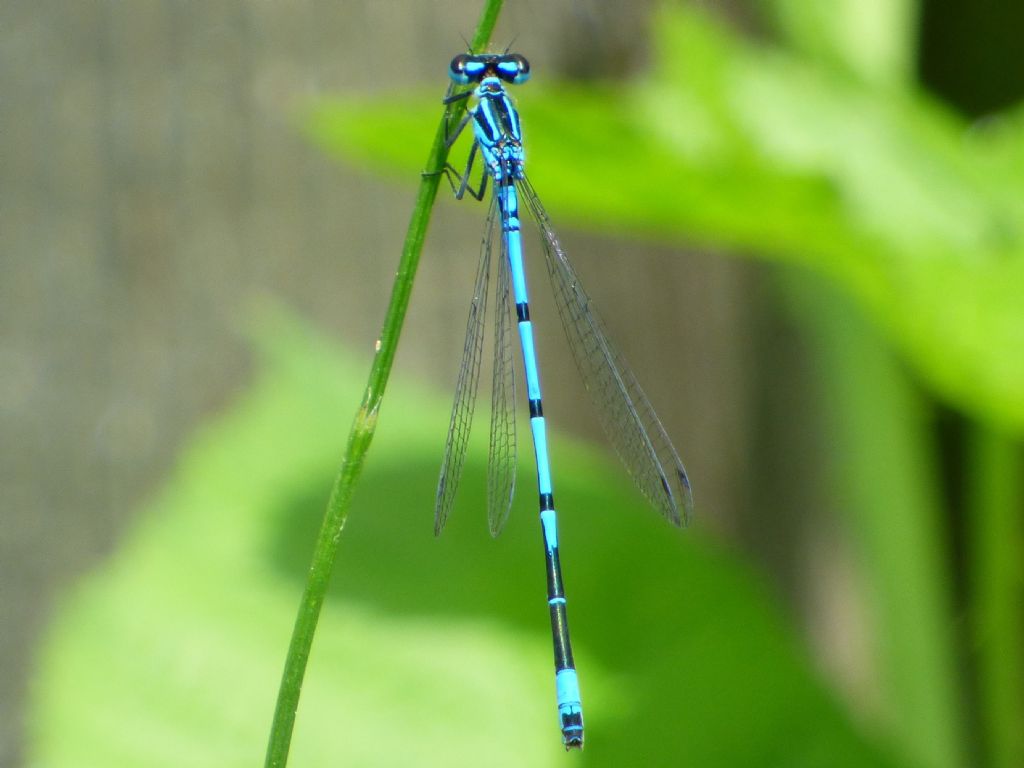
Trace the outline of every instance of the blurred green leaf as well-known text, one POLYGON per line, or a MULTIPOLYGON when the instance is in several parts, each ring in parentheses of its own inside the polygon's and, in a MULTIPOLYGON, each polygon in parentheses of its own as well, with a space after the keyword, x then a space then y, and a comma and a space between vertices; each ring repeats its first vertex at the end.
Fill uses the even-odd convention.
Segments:
POLYGON ((794 48, 803 54, 825 65, 883 87, 904 87, 913 77, 918 0, 819 0, 811 4, 800 0, 765 0, 761 3, 774 19, 778 28, 794 48))
MULTIPOLYGON (((430 513, 449 402, 396 380, 382 409, 378 440, 344 534, 335 594, 326 606, 303 694, 291 757, 300 766, 556 765, 573 758, 589 765, 812 766, 896 766, 896 762, 861 736, 820 684, 760 578, 695 531, 680 535, 665 525, 599 457, 557 435, 552 449, 559 469, 566 576, 589 729, 587 752, 568 759, 561 748, 556 722, 542 560, 534 509, 526 492, 501 539, 491 540, 484 521, 486 430, 478 428, 459 503, 443 537, 434 539, 430 513)), ((108 563, 67 596, 40 655, 31 711, 29 764, 44 766, 252 766, 260 761, 296 600, 347 421, 356 402, 366 362, 341 356, 301 328, 279 317, 263 326, 261 373, 246 397, 193 441, 172 479, 108 563)))
MULTIPOLYGON (((808 265, 838 282, 859 302, 939 397, 982 419, 1019 434, 1024 428, 1024 175, 1024 122, 1016 115, 973 129, 922 93, 878 89, 817 61, 743 41, 694 10, 666 9, 657 17, 658 61, 649 78, 624 88, 544 85, 542 73, 517 94, 522 103, 532 179, 558 222, 718 247, 808 265)), ((311 130, 325 146, 351 160, 412 180, 439 107, 439 93, 320 105, 310 119, 311 130)))

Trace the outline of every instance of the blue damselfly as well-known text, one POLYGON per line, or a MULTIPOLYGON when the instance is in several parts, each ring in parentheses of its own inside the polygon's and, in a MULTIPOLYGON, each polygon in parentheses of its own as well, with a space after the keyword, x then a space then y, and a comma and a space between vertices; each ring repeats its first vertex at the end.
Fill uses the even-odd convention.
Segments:
POLYGON ((525 57, 508 54, 457 55, 448 69, 453 85, 475 85, 474 89, 446 95, 447 105, 472 97, 473 105, 449 137, 449 147, 470 122, 475 136, 464 172, 449 165, 445 171, 458 199, 467 193, 482 201, 489 181, 493 188, 437 494, 434 532, 440 534, 449 514, 464 464, 480 372, 493 246, 498 243, 497 290, 494 318, 494 358, 488 474, 488 516, 491 535, 498 535, 508 517, 514 492, 516 455, 514 367, 510 327, 513 314, 518 322, 536 464, 547 573, 547 592, 554 646, 557 704, 565 748, 583 746, 583 720, 578 681, 570 642, 558 544, 556 517, 539 378, 523 260, 519 207, 521 200, 537 225, 560 318, 576 363, 612 443, 642 494, 676 527, 688 522, 693 503, 687 474, 670 439, 632 373, 613 346, 552 229, 548 217, 526 175, 519 115, 504 86, 524 83, 531 73, 525 57), (479 187, 474 189, 469 179, 478 154, 485 165, 479 187))

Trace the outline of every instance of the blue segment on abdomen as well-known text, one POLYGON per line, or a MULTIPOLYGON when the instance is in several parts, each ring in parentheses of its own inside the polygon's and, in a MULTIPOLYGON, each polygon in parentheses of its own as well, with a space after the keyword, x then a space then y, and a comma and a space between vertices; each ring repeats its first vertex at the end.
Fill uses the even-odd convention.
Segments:
POLYGON ((528 296, 525 273, 521 253, 521 239, 519 231, 510 231, 506 233, 508 245, 513 290, 516 303, 528 303, 528 296))
MULTIPOLYGON (((545 510, 540 513, 540 516, 546 548, 549 552, 555 550, 558 546, 557 529, 556 514, 555 510, 545 510)), ((565 598, 561 598, 561 602, 565 602, 565 598)), ((549 599, 549 603, 553 602, 549 599)))
POLYGON ((534 440, 538 474, 539 494, 553 494, 552 488, 546 438, 545 420, 542 416, 531 419, 531 428, 534 440))
POLYGON ((522 242, 518 212, 518 203, 515 188, 510 184, 499 189, 499 194, 503 194, 503 212, 506 218, 502 223, 506 240, 514 294, 516 303, 521 304, 528 302, 528 296, 524 264, 522 254, 522 242))
POLYGON ((556 692, 559 709, 567 708, 571 712, 579 712, 581 708, 580 694, 576 670, 571 668, 560 670, 556 674, 556 692))
POLYGON ((527 382, 527 392, 529 400, 539 400, 541 396, 538 371, 534 346, 531 321, 519 322, 519 328, 523 353, 524 365, 527 382))

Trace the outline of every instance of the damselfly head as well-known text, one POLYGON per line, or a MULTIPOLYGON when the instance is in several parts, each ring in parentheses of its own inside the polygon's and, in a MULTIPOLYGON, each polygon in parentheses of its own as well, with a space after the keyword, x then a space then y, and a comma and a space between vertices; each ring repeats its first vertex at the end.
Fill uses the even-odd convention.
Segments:
POLYGON ((481 81, 488 77, 495 77, 509 84, 517 85, 526 82, 530 75, 530 66, 526 58, 519 54, 482 54, 478 55, 460 54, 452 59, 449 68, 449 76, 456 83, 462 85, 481 81))

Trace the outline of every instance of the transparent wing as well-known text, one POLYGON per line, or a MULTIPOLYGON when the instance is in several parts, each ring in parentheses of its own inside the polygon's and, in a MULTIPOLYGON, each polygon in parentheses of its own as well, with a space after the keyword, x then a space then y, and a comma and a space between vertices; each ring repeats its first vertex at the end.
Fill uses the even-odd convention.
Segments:
POLYGON ((474 411, 479 379, 490 270, 492 247, 495 228, 493 224, 496 202, 492 201, 491 210, 488 216, 468 319, 462 361, 460 366, 436 498, 434 532, 439 535, 445 524, 452 507, 457 487, 462 474, 474 411))
POLYGON ((665 430, 630 369, 608 339, 602 323, 551 227, 546 213, 531 185, 524 179, 516 185, 540 228, 542 244, 559 314, 575 361, 609 439, 641 492, 669 521, 678 526, 688 523, 692 513, 693 501, 688 477, 681 461, 665 430))
POLYGON ((514 494, 516 475, 516 444, 513 330, 513 303, 511 293, 511 277, 504 237, 500 237, 501 246, 499 263, 496 267, 498 273, 495 309, 493 378, 492 383, 490 441, 488 472, 488 512, 489 528, 492 536, 498 536, 508 518, 514 494))

